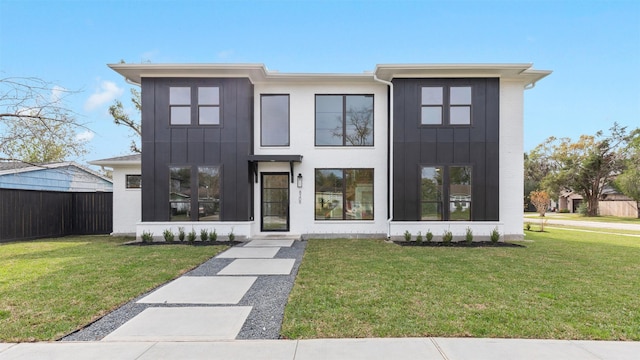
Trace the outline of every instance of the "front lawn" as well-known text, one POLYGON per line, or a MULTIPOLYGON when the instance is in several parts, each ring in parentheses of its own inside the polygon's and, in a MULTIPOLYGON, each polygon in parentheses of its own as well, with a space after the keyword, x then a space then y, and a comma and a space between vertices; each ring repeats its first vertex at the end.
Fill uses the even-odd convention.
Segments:
POLYGON ((0 244, 0 342, 53 340, 101 316, 143 293, 172 279, 212 257, 227 248, 223 246, 192 246, 174 245, 152 246, 118 246, 129 239, 104 236, 80 236, 64 238, 0 244))
POLYGON ((391 337, 429 336, 451 337, 456 336, 522 338, 640 340, 640 239, 626 236, 606 235, 555 229, 543 233, 527 232, 526 248, 464 248, 402 247, 379 240, 310 240, 286 309, 281 333, 288 338, 391 337))

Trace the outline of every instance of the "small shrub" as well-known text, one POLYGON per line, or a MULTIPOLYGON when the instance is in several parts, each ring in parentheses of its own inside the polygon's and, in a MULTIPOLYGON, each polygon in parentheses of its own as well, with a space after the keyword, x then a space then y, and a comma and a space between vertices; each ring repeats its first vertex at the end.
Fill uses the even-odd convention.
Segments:
POLYGON ((153 233, 151 232, 143 231, 141 238, 142 242, 146 243, 154 241, 153 240, 153 233))
POLYGON ((567 209, 562 209, 557 212, 559 213, 569 213, 569 210, 567 209))
POLYGON ((418 243, 422 243, 423 239, 423 237, 420 231, 419 231, 416 236, 416 242, 418 243))
POLYGON ((491 242, 495 243, 498 242, 499 238, 500 238, 500 234, 497 227, 496 227, 491 231, 490 236, 491 242))
POLYGON ((217 233, 215 229, 213 229, 209 234, 209 240, 213 242, 217 241, 217 233))
POLYGON ((234 241, 235 239, 235 234, 233 233, 233 229, 229 234, 228 236, 229 240, 230 241, 234 241))
POLYGON ((185 237, 185 234, 184 227, 179 227, 178 230, 178 238, 180 241, 184 241, 185 237))
POLYGON ((208 240, 208 235, 209 237, 208 230, 206 229, 201 229, 200 232, 200 240, 203 241, 203 242, 208 240))
POLYGON ((404 238, 407 242, 411 241, 412 235, 407 229, 404 234, 404 238))
POLYGON ((163 233, 163 237, 166 242, 173 242, 175 238, 175 236, 173 232, 169 229, 165 229, 163 233))
POLYGON ((471 243, 473 240, 473 232, 471 228, 469 227, 467 227, 465 231, 465 239, 467 243, 471 243))
POLYGON ((445 244, 449 244, 452 240, 453 239, 453 235, 451 231, 449 230, 445 230, 443 233, 442 239, 445 244))
POLYGON ((527 231, 531 231, 531 225, 530 223, 526 223, 525 226, 525 228, 527 231))
POLYGON ((433 233, 429 230, 431 229, 429 229, 426 234, 426 238, 427 242, 431 242, 433 238, 433 233))
POLYGON ((193 228, 187 235, 187 239, 190 243, 194 242, 197 236, 195 231, 193 228))
POLYGON ((588 214, 588 206, 586 202, 581 202, 577 209, 577 211, 580 215, 585 216, 588 214))

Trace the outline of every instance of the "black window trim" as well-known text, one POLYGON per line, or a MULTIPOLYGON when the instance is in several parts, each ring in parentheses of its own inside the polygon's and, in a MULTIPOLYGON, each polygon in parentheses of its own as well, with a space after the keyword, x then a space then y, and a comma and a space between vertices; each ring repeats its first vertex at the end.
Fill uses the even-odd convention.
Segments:
POLYGON ((343 193, 342 200, 342 219, 320 219, 316 218, 315 209, 316 201, 314 196, 314 212, 313 217, 314 221, 322 221, 320 222, 333 221, 343 222, 348 221, 355 221, 359 222, 364 221, 375 221, 375 168, 354 168, 329 167, 325 168, 314 168, 314 194, 317 194, 317 191, 315 181, 316 171, 321 170, 342 170, 342 176, 343 181, 342 192, 343 193), (372 218, 370 219, 346 219, 346 185, 347 187, 345 172, 348 170, 371 170, 372 174, 372 208, 371 212, 372 218))
POLYGON ((420 194, 420 199, 418 202, 418 211, 419 217, 418 221, 425 222, 436 222, 440 221, 445 222, 458 222, 458 220, 450 220, 450 188, 451 184, 450 179, 450 167, 467 167, 471 168, 471 181, 470 185, 471 189, 471 196, 469 214, 470 219, 464 221, 475 221, 473 212, 474 194, 473 187, 474 177, 473 173, 474 166, 470 163, 442 163, 438 164, 428 163, 420 163, 418 166, 418 176, 420 177, 420 181, 418 181, 418 194, 420 194), (422 167, 441 167, 443 172, 442 177, 442 208, 443 206, 442 220, 422 220, 422 201, 421 197, 422 191, 422 167))
POLYGON ((427 83, 429 84, 422 83, 418 84, 420 89, 419 94, 419 102, 420 110, 418 118, 419 127, 472 127, 474 124, 473 110, 474 94, 474 84, 464 83, 436 82, 438 83, 427 83), (443 87, 443 100, 441 105, 426 105, 422 104, 422 88, 427 87, 443 87), (466 105, 464 104, 456 104, 452 105, 450 99, 451 95, 449 90, 453 87, 467 87, 471 88, 471 104, 466 105), (441 107, 441 116, 442 116, 440 124, 422 124, 422 107, 441 107), (453 107, 468 107, 470 111, 470 115, 469 124, 451 124, 450 109, 453 107))
POLYGON ((143 188, 142 187, 142 175, 140 174, 125 174, 125 189, 136 190, 143 188), (136 187, 133 187, 129 186, 129 177, 138 177, 139 179, 139 183, 140 185, 136 187))
POLYGON ((279 147, 291 147, 291 99, 289 93, 264 93, 260 95, 260 147, 272 147, 270 148, 279 147), (285 145, 264 145, 263 142, 262 129, 263 131, 263 116, 262 99, 266 96, 287 96, 287 125, 288 129, 287 144, 285 145))
POLYGON ((349 148, 366 148, 375 147, 375 94, 371 93, 316 93, 314 96, 314 146, 328 148, 332 147, 349 148), (346 100, 347 96, 370 96, 372 99, 372 129, 371 136, 372 140, 370 145, 348 145, 346 139, 346 111, 347 113, 346 104, 346 100), (317 139, 317 100, 318 96, 342 96, 342 117, 343 115, 342 124, 342 145, 318 145, 316 141, 317 139))
POLYGON ((223 110, 223 88, 222 84, 178 83, 167 85, 167 92, 169 93, 167 102, 169 107, 168 120, 168 126, 181 128, 190 127, 205 127, 209 128, 216 127, 222 128, 224 123, 223 110), (214 87, 218 88, 218 104, 216 105, 205 104, 201 105, 198 102, 198 87, 214 87), (174 87, 178 88, 182 87, 186 87, 190 88, 190 105, 183 104, 175 105, 171 105, 170 94, 170 89, 174 87), (214 107, 219 109, 219 124, 200 124, 199 113, 200 107, 214 107), (171 118, 171 107, 188 107, 190 110, 190 122, 187 124, 173 124, 171 118))

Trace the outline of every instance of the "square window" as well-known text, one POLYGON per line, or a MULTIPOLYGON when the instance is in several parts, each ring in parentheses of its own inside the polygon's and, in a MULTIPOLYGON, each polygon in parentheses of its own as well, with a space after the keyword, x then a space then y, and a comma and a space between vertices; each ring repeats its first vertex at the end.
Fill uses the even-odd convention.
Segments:
POLYGON ((129 189, 137 189, 141 188, 141 175, 126 175, 126 188, 129 189))
POLYGON ((170 120, 172 125, 191 125, 191 106, 171 106, 170 111, 170 120))
POLYGON ((421 124, 426 125, 438 125, 442 124, 442 106, 422 106, 421 124))
POLYGON ((471 122, 471 110, 470 106, 452 106, 450 109, 450 124, 455 125, 469 125, 471 122))
POLYGON ((467 86, 468 87, 450 87, 450 105, 471 105, 471 87, 467 86))
POLYGON ((199 106, 199 125, 220 125, 220 108, 217 106, 199 106))
POLYGON ((219 96, 219 87, 198 87, 198 105, 220 105, 219 96))
POLYGON ((169 101, 170 105, 191 105, 191 91, 190 87, 170 87, 170 92, 169 101))
POLYGON ((422 87, 422 91, 421 102, 422 105, 443 105, 443 87, 422 87))

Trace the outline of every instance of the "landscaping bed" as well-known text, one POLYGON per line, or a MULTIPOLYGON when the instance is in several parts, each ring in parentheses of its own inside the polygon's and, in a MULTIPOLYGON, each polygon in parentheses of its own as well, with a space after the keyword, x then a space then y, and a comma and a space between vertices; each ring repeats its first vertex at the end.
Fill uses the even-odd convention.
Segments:
POLYGON ((422 241, 424 242, 410 241, 392 241, 397 245, 409 247, 458 247, 467 248, 490 247, 525 247, 524 245, 505 242, 477 241, 469 242, 463 241, 459 241, 451 242, 447 243, 439 241, 435 242, 430 242, 422 241))

